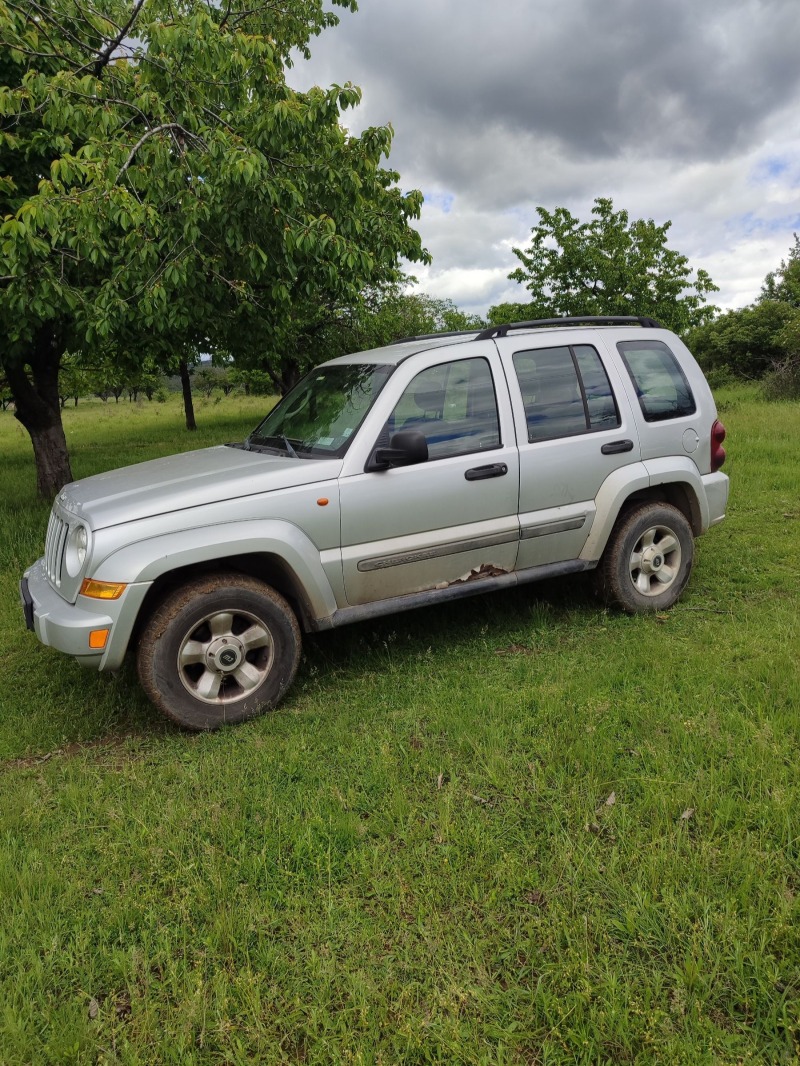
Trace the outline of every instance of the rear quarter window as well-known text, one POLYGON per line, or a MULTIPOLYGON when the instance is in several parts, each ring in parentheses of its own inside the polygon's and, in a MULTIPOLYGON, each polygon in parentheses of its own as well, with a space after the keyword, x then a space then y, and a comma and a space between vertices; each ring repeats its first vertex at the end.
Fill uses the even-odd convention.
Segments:
POLYGON ((657 340, 618 341, 617 347, 633 383, 644 419, 649 422, 662 421, 695 414, 696 409, 695 401, 687 379, 675 356, 664 342, 657 340))

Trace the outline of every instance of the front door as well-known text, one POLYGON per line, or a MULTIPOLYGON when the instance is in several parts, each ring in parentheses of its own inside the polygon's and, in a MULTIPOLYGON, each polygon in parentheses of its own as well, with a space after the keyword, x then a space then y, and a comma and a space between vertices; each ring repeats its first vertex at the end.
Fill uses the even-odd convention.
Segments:
POLYGON ((372 444, 389 444, 392 434, 410 428, 425 435, 429 455, 428 462, 381 471, 345 470, 340 480, 343 573, 347 602, 356 605, 497 574, 514 569, 519 541, 517 510, 519 487, 519 460, 507 387, 497 354, 486 355, 486 346, 466 343, 444 355, 436 349, 414 362, 416 374, 402 363, 384 390, 395 390, 390 415, 372 426, 372 444))

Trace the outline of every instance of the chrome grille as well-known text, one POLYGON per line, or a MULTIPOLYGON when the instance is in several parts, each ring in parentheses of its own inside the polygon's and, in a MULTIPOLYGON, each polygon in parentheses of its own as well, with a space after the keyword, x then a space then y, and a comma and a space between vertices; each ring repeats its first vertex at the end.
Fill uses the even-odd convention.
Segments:
POLYGON ((61 585, 66 541, 69 530, 68 524, 64 521, 53 511, 50 517, 46 536, 44 561, 46 575, 51 584, 58 589, 61 585))

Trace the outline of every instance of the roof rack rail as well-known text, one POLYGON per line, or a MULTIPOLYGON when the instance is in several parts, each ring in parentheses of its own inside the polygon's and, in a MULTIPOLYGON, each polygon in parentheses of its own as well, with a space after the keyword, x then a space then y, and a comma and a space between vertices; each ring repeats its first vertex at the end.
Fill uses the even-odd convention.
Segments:
POLYGON ((664 328, 661 323, 652 318, 639 316, 566 316, 558 318, 542 319, 516 322, 489 327, 478 334, 476 340, 492 339, 506 336, 510 330, 515 330, 554 327, 566 327, 578 325, 627 326, 636 325, 647 328, 664 328))
POLYGON ((474 329, 468 330, 446 331, 442 331, 423 334, 406 336, 393 340, 388 344, 393 345, 411 342, 440 338, 467 336, 473 337, 482 327, 477 327, 474 329))

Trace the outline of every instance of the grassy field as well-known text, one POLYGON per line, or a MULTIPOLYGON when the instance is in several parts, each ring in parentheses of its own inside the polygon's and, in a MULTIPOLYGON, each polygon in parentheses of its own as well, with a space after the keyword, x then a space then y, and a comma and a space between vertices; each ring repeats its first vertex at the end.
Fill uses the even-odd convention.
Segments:
MULTIPOLYGON (((582 578, 529 587, 308 638, 297 685, 281 709, 250 724, 211 735, 187 735, 161 721, 140 694, 131 668, 110 677, 89 674, 26 634, 17 600, 17 578, 41 552, 48 507, 35 501, 29 444, 9 412, 0 418, 0 1063, 21 1063, 795 1063, 800 1061, 800 610, 800 407, 764 404, 744 388, 720 394, 733 488, 729 519, 699 542, 699 561, 686 597, 667 615, 634 619, 601 609, 582 578)), ((185 434, 176 405, 83 405, 65 413, 76 477, 171 451, 238 438, 256 422, 264 401, 232 399, 198 407, 199 434, 185 434)))

